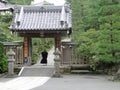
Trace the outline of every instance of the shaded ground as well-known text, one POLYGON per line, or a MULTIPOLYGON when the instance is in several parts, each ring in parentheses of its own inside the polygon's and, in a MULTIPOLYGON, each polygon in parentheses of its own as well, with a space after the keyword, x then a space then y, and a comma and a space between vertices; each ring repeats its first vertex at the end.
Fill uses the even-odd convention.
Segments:
POLYGON ((52 78, 46 83, 40 87, 38 87, 30 90, 120 90, 120 82, 113 82, 108 80, 108 76, 102 75, 103 76, 99 75, 63 75, 63 78, 52 78))

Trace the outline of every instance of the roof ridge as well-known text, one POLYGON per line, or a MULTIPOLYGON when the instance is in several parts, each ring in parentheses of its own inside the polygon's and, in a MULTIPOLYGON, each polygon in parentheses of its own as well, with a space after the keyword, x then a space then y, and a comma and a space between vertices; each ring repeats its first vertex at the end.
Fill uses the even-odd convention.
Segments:
POLYGON ((15 30, 19 30, 17 31, 23 30, 27 31, 27 30, 31 31, 29 30, 38 30, 36 31, 41 30, 69 30, 67 29, 71 28, 71 22, 72 24, 71 20, 72 16, 71 18, 71 12, 69 7, 65 5, 66 6, 30 6, 18 5, 20 6, 15 6, 15 7, 14 11, 15 9, 14 15, 13 22, 10 29, 15 30), (20 21, 20 25, 18 27, 17 22, 18 21, 20 21), (61 22, 64 22, 63 26, 62 24, 61 26, 61 22), (23 14, 22 12, 22 8, 20 7, 23 7, 23 14))

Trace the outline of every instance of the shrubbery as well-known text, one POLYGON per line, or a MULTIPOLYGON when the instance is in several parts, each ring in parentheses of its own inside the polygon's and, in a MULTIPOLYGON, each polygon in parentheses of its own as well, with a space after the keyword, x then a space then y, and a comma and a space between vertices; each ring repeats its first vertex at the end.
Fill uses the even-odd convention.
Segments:
MULTIPOLYGON (((114 69, 119 65, 120 61, 120 21, 120 17, 119 19, 120 13, 119 11, 120 7, 120 0, 92 0, 92 3, 91 0, 72 0, 71 7, 73 14, 72 12, 73 29, 74 31, 72 35, 74 41, 75 40, 77 44, 78 42, 78 49, 77 47, 78 53, 83 60, 88 60, 90 64, 90 66, 93 70, 104 69, 114 69)), ((71 1, 71 0, 67 0, 67 1, 71 1)))
POLYGON ((3 52, 3 45, 0 41, 0 73, 6 72, 8 69, 7 61, 7 57, 3 52))

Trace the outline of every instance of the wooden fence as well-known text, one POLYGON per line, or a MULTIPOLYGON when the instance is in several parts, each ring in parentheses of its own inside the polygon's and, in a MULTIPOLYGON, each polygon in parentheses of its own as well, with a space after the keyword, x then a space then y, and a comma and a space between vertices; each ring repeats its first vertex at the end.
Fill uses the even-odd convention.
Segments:
MULTIPOLYGON (((15 53, 15 65, 16 67, 20 67, 23 66, 23 51, 22 47, 13 47, 12 49, 15 53)), ((4 47, 4 51, 5 55, 9 50, 9 47, 4 47)))
POLYGON ((79 54, 76 50, 76 48, 72 47, 74 48, 62 48, 62 60, 61 64, 64 65, 77 66, 84 66, 82 67, 87 66, 89 65, 89 61, 81 59, 80 55, 79 54))
POLYGON ((4 47, 4 51, 5 55, 11 48, 15 53, 15 66, 20 67, 18 66, 23 66, 23 62, 24 64, 23 59, 23 42, 3 42, 4 47))

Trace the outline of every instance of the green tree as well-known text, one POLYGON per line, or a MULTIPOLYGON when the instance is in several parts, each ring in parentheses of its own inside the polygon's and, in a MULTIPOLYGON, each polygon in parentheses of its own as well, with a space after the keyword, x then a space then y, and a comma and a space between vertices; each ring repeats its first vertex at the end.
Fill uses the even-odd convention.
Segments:
POLYGON ((12 19, 12 15, 8 14, 4 14, 6 15, 0 15, 0 32, 1 30, 0 35, 1 39, 3 42, 8 41, 13 41, 13 35, 11 35, 11 33, 8 27, 9 27, 12 19), (4 38, 4 39, 3 40, 3 38, 4 38))
POLYGON ((4 52, 3 49, 3 45, 0 41, 0 73, 6 72, 8 70, 7 59, 7 58, 3 52, 4 52))
POLYGON ((8 0, 8 2, 12 4, 25 5, 30 5, 32 0, 8 0))
POLYGON ((73 0, 71 4, 72 4, 71 7, 73 11, 73 37, 75 41, 79 44, 78 47, 78 51, 79 53, 82 57, 83 58, 91 59, 91 61, 96 63, 101 62, 108 63, 108 65, 112 63, 117 63, 119 62, 120 50, 120 46, 119 48, 120 42, 120 26, 120 1, 118 0, 73 0))
POLYGON ((98 59, 103 62, 106 63, 113 63, 120 62, 119 57, 120 59, 120 26, 119 28, 120 22, 120 7, 119 0, 101 0, 103 1, 99 1, 100 5, 100 8, 98 13, 99 15, 98 19, 100 24, 100 28, 99 28, 101 32, 99 34, 98 42, 96 44, 95 51, 98 59))
MULTIPOLYGON (((98 16, 97 12, 99 8, 99 4, 96 0, 92 0, 92 3, 91 0, 73 0, 71 4, 72 4, 71 7, 73 11, 73 36, 74 40, 80 45, 78 47, 79 49, 77 50, 81 52, 80 56, 82 53, 83 58, 86 58, 86 54, 88 50, 89 53, 91 48, 92 47, 94 46, 91 46, 96 40, 93 40, 97 38, 95 37, 94 37, 97 32, 96 30, 99 28, 98 16), (82 45, 86 46, 84 47, 84 51, 86 52, 85 55, 83 51, 81 53, 82 47, 83 49, 82 45), (88 47, 88 43, 90 44, 88 47), (82 44, 79 44, 80 42, 82 44), (86 47, 86 50, 85 49, 86 47)), ((87 58, 92 58, 89 56, 92 54, 88 53, 87 57, 88 55, 89 57, 87 58)))

